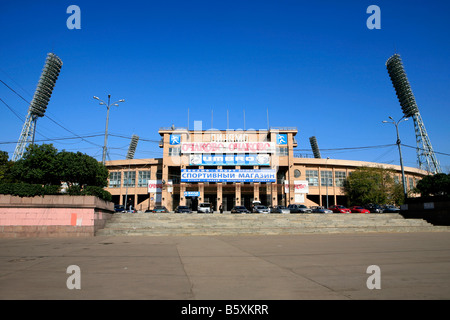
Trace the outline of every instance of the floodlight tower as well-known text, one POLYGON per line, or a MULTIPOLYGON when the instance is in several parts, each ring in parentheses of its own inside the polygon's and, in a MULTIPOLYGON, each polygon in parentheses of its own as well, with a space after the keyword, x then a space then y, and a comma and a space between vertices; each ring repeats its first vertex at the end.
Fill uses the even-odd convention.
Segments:
POLYGON ((311 146, 314 156, 314 158, 321 158, 321 155, 318 147, 317 140, 315 136, 313 136, 309 138, 311 146))
POLYGON ((421 116, 413 94, 399 54, 395 54, 386 61, 386 66, 404 114, 404 118, 413 117, 416 139, 418 163, 418 167, 434 174, 442 172, 438 161, 437 160, 427 133, 421 116))
POLYGON ((32 100, 29 107, 27 116, 14 152, 12 160, 17 161, 22 157, 26 147, 29 143, 33 144, 35 135, 36 125, 37 119, 44 116, 50 98, 56 81, 58 77, 63 63, 59 57, 52 53, 48 53, 44 67, 32 100))
POLYGON ((131 139, 130 143, 126 157, 127 160, 133 159, 136 149, 139 138, 139 136, 133 134, 131 139))

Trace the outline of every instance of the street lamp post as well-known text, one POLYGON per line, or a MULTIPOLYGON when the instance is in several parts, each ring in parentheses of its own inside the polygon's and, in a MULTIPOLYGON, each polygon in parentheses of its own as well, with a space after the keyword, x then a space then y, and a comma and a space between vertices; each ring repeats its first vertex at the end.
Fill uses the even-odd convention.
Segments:
POLYGON ((392 123, 395 125, 396 129, 397 139, 396 143, 398 147, 399 152, 401 169, 402 173, 402 180, 404 196, 405 202, 407 198, 406 182, 406 178, 405 178, 403 162, 401 148, 401 141, 399 137, 399 131, 398 126, 401 121, 407 121, 408 119, 409 118, 402 117, 399 121, 395 122, 395 121, 390 115, 389 118, 393 121, 382 121, 382 123, 392 123))
POLYGON ((97 97, 95 95, 93 98, 100 101, 99 105, 105 105, 107 108, 107 114, 106 123, 105 134, 103 150, 102 163, 105 164, 106 159, 107 141, 108 129, 109 115, 110 107, 113 106, 118 106, 118 103, 123 102, 125 102, 124 98, 111 104, 110 103, 110 99, 111 95, 108 95, 108 103, 106 103, 97 97))
MULTIPOLYGON (((327 176, 326 178, 326 200, 327 208, 326 206, 327 210, 329 207, 328 192, 328 186, 329 180, 327 176)), ((327 162, 329 159, 329 157, 327 157, 326 162, 326 168, 327 170, 327 162)), ((328 173, 328 171, 326 170, 327 175, 328 173)))

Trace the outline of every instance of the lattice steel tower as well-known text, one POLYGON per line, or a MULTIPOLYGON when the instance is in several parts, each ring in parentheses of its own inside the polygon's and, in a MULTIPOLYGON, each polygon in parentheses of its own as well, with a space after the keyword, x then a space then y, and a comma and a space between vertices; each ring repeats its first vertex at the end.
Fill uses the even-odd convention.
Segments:
POLYGON ((37 119, 44 116, 48 104, 56 81, 59 75, 62 64, 61 58, 52 53, 48 53, 35 93, 29 107, 27 116, 14 152, 12 160, 17 161, 22 157, 26 147, 29 143, 34 143, 34 139, 37 119))
POLYGON ((398 54, 395 54, 386 61, 386 66, 404 114, 404 118, 412 117, 414 124, 416 139, 416 148, 418 160, 418 167, 434 174, 442 172, 438 160, 437 160, 417 105, 404 69, 401 58, 398 54))
POLYGON ((133 134, 131 139, 130 143, 126 157, 127 160, 133 159, 135 154, 135 153, 139 138, 139 136, 133 134))
POLYGON ((309 138, 311 147, 314 155, 314 158, 321 158, 320 149, 319 151, 317 140, 315 136, 313 136, 309 138))

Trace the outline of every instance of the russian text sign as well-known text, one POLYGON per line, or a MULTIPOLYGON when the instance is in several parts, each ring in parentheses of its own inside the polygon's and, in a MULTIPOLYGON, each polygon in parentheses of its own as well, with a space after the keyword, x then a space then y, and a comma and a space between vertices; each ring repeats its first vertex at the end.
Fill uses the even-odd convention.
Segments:
POLYGON ((263 170, 228 169, 181 169, 181 181, 184 182, 276 182, 276 171, 271 169, 263 170))

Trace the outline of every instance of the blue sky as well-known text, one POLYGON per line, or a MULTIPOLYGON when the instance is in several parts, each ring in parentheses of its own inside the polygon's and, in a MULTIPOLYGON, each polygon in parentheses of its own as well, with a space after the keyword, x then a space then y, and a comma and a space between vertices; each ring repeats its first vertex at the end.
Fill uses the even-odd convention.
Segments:
MULTIPOLYGON (((109 125, 108 160, 125 159, 131 134, 140 136, 135 158, 150 158, 160 156, 158 128, 166 126, 188 126, 192 127, 195 120, 203 121, 203 128, 210 128, 212 111, 214 128, 226 129, 228 109, 230 128, 243 128, 250 129, 267 129, 267 109, 270 126, 297 126, 298 153, 310 153, 309 137, 316 136, 322 157, 400 164, 396 145, 380 148, 337 150, 331 149, 388 145, 396 142, 395 126, 381 123, 390 116, 399 120, 403 115, 385 66, 386 60, 396 52, 400 54, 433 147, 444 171, 450 172, 449 114, 450 36, 450 1, 225 1, 18 1, 0 2, 0 79, 27 100, 31 100, 48 52, 54 52, 63 60, 63 66, 47 110, 46 117, 38 119, 36 140, 54 144, 60 150, 81 151, 101 160, 106 114, 106 108, 93 99, 94 94, 105 101, 110 93, 112 101, 126 99, 125 103, 111 109, 109 125), (381 29, 368 30, 366 24, 369 15, 365 10, 373 3, 381 8, 381 29), (66 12, 68 5, 78 5, 81 10, 81 30, 68 30, 66 22, 70 15, 66 12)), ((12 157, 29 105, 0 82, 0 96, 15 113, 0 102, 0 150, 8 151, 12 157)), ((413 121, 400 124, 402 144, 416 146, 413 121)), ((403 147, 405 165, 415 167, 418 159, 414 149, 403 147)))

